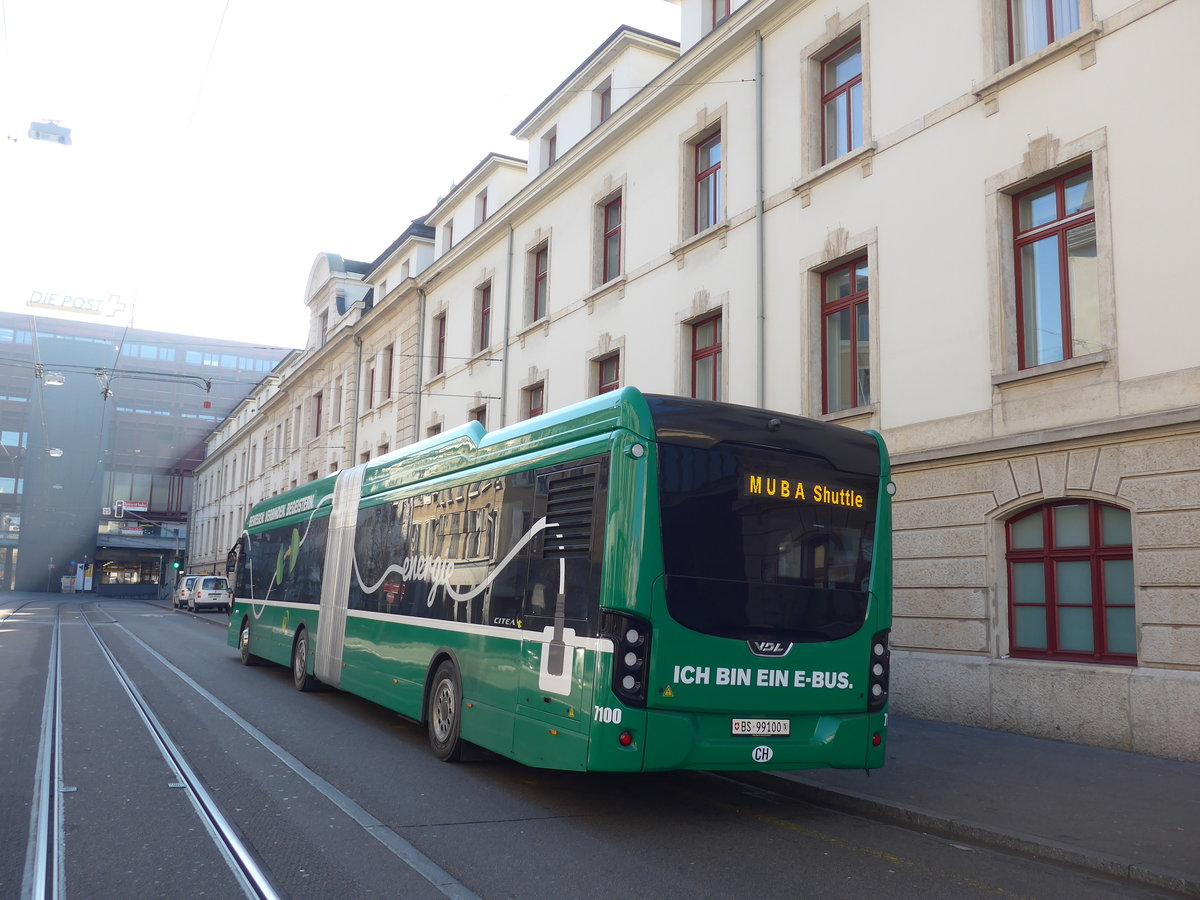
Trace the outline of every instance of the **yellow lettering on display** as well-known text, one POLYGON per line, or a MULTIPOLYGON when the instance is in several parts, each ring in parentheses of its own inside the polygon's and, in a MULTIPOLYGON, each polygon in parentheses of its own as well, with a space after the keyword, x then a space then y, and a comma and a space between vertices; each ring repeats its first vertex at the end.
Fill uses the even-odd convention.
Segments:
MULTIPOLYGON (((747 478, 747 493, 751 495, 762 495, 784 499, 807 500, 808 496, 804 482, 750 474, 747 478)), ((863 495, 849 488, 834 488, 821 485, 813 485, 811 502, 827 505, 849 507, 861 509, 864 505, 863 495)))

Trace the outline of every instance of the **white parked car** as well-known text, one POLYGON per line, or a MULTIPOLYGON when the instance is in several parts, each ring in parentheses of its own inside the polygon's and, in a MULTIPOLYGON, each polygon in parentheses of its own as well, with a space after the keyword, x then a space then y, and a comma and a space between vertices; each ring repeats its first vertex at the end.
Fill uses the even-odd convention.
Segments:
POLYGON ((198 611, 205 607, 214 608, 228 613, 231 608, 233 592, 224 576, 200 575, 187 595, 187 608, 192 611, 198 611))
POLYGON ((173 608, 185 608, 187 605, 188 594, 192 589, 197 579, 202 576, 196 575, 184 575, 180 579, 172 596, 173 608))

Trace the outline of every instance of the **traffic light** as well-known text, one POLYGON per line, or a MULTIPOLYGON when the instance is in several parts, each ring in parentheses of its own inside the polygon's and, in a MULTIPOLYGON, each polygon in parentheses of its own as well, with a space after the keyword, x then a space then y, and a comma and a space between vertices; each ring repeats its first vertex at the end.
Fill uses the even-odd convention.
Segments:
POLYGON ((177 571, 180 567, 180 561, 176 560, 172 562, 172 568, 177 571))
POLYGON ((124 501, 122 500, 115 501, 114 511, 115 517, 120 518, 124 518, 124 501))

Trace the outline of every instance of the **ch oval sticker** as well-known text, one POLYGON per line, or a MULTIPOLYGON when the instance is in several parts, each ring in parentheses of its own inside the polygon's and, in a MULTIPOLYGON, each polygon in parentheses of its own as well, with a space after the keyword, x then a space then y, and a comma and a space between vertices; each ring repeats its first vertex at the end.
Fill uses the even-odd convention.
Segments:
POLYGON ((752 757, 755 762, 762 763, 769 762, 773 757, 773 750, 770 746, 761 745, 753 749, 752 757))

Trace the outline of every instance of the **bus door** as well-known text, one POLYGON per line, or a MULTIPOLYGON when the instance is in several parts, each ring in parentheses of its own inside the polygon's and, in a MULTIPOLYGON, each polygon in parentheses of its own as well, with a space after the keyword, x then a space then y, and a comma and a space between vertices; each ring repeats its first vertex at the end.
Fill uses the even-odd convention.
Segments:
MULTIPOLYGON (((518 700, 521 717, 562 728, 583 737, 589 727, 594 663, 592 656, 597 623, 608 467, 596 461, 539 471, 536 478, 533 520, 539 531, 532 543, 527 584, 522 609, 522 662, 518 700)), ((586 754, 586 740, 570 752, 586 754)), ((546 727, 536 728, 544 735, 546 727)))

